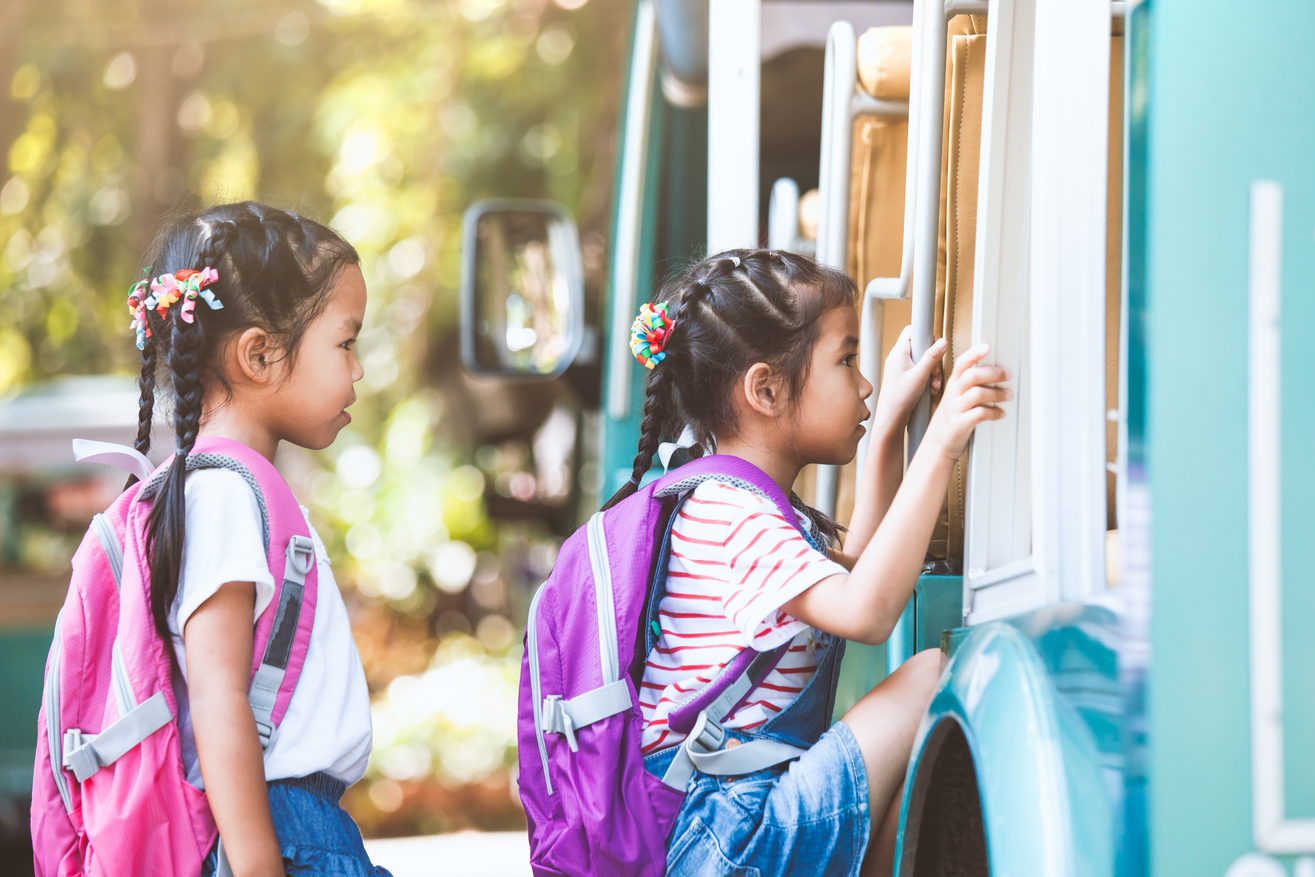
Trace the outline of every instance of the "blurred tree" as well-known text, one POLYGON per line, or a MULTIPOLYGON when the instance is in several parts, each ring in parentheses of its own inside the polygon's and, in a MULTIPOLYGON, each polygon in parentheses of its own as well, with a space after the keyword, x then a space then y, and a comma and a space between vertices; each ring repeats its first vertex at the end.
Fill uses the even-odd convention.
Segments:
POLYGON ((557 538, 533 513, 514 525, 489 519, 485 495, 533 509, 536 495, 560 504, 563 488, 537 476, 531 441, 551 410, 572 425, 577 407, 563 387, 536 391, 537 405, 517 406, 515 391, 470 379, 457 369, 455 333, 461 214, 472 201, 489 196, 550 197, 575 214, 586 246, 587 287, 597 295, 612 169, 612 148, 628 4, 578 0, 327 0, 276 4, 246 0, 6 0, 0 10, 0 398, 30 383, 70 374, 137 371, 124 300, 155 230, 171 211, 254 196, 328 221, 358 247, 370 293, 367 327, 358 344, 366 370, 350 430, 325 454, 291 454, 282 462, 311 508, 335 559, 376 700, 378 743, 368 782, 353 790, 353 811, 366 828, 391 833, 517 824, 509 769, 514 763, 514 695, 525 597, 550 569, 557 538), (454 682, 487 694, 488 710, 464 714, 444 693, 454 682))

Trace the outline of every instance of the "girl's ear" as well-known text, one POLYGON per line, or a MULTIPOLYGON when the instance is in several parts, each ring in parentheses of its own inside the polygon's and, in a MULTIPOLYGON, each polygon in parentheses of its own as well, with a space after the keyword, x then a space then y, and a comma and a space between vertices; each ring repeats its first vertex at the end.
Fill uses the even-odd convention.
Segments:
POLYGON ((230 363, 243 378, 256 384, 267 384, 272 382, 274 378, 272 365, 277 359, 277 351, 270 333, 262 328, 253 326, 243 331, 231 345, 230 363))
POLYGON ((759 361, 749 368, 743 378, 743 389, 745 400, 751 409, 765 417, 774 418, 782 414, 783 393, 780 380, 768 364, 759 361))

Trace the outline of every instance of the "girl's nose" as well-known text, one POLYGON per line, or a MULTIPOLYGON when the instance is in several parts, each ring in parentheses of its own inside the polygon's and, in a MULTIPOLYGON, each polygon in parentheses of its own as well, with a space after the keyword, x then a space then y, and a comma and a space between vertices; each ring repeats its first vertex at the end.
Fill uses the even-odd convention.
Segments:
POLYGON ((865 378, 860 375, 860 398, 865 401, 872 395, 874 389, 872 384, 865 378))

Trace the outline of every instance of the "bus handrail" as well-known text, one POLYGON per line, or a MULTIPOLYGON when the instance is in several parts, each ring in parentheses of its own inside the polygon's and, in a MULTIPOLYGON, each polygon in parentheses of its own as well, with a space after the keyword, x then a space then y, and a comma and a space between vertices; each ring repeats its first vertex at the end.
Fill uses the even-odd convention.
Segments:
MULTIPOLYGON (((850 183, 853 122, 858 115, 877 115, 907 119, 911 112, 911 102, 876 99, 857 86, 857 37, 850 22, 839 21, 832 24, 827 37, 824 73, 822 146, 819 179, 819 211, 817 241, 817 260, 823 264, 846 270, 849 231, 850 183)), ((814 501, 818 508, 831 516, 835 513, 839 472, 836 466, 818 466, 814 501)), ((866 336, 860 347, 860 371, 875 385, 880 362, 879 347, 874 362, 871 353, 874 342, 866 336)), ((862 324, 864 334, 882 320, 880 301, 869 301, 865 296, 862 324)), ((866 436, 859 448, 859 469, 866 449, 866 436)), ((906 231, 904 247, 908 250, 908 235, 906 231)), ((906 197, 906 220, 909 208, 906 197)), ((875 397, 868 404, 875 405, 875 397)))

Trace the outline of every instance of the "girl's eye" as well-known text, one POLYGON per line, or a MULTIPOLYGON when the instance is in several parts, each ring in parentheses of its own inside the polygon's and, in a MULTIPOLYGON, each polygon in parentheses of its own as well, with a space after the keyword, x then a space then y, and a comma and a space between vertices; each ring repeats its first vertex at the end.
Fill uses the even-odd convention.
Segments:
POLYGON ((849 354, 841 360, 841 364, 847 367, 851 367, 853 364, 853 362, 856 358, 857 354, 849 354))
POLYGON ((355 343, 355 339, 349 339, 349 340, 340 345, 340 346, 349 351, 353 350, 355 343))

